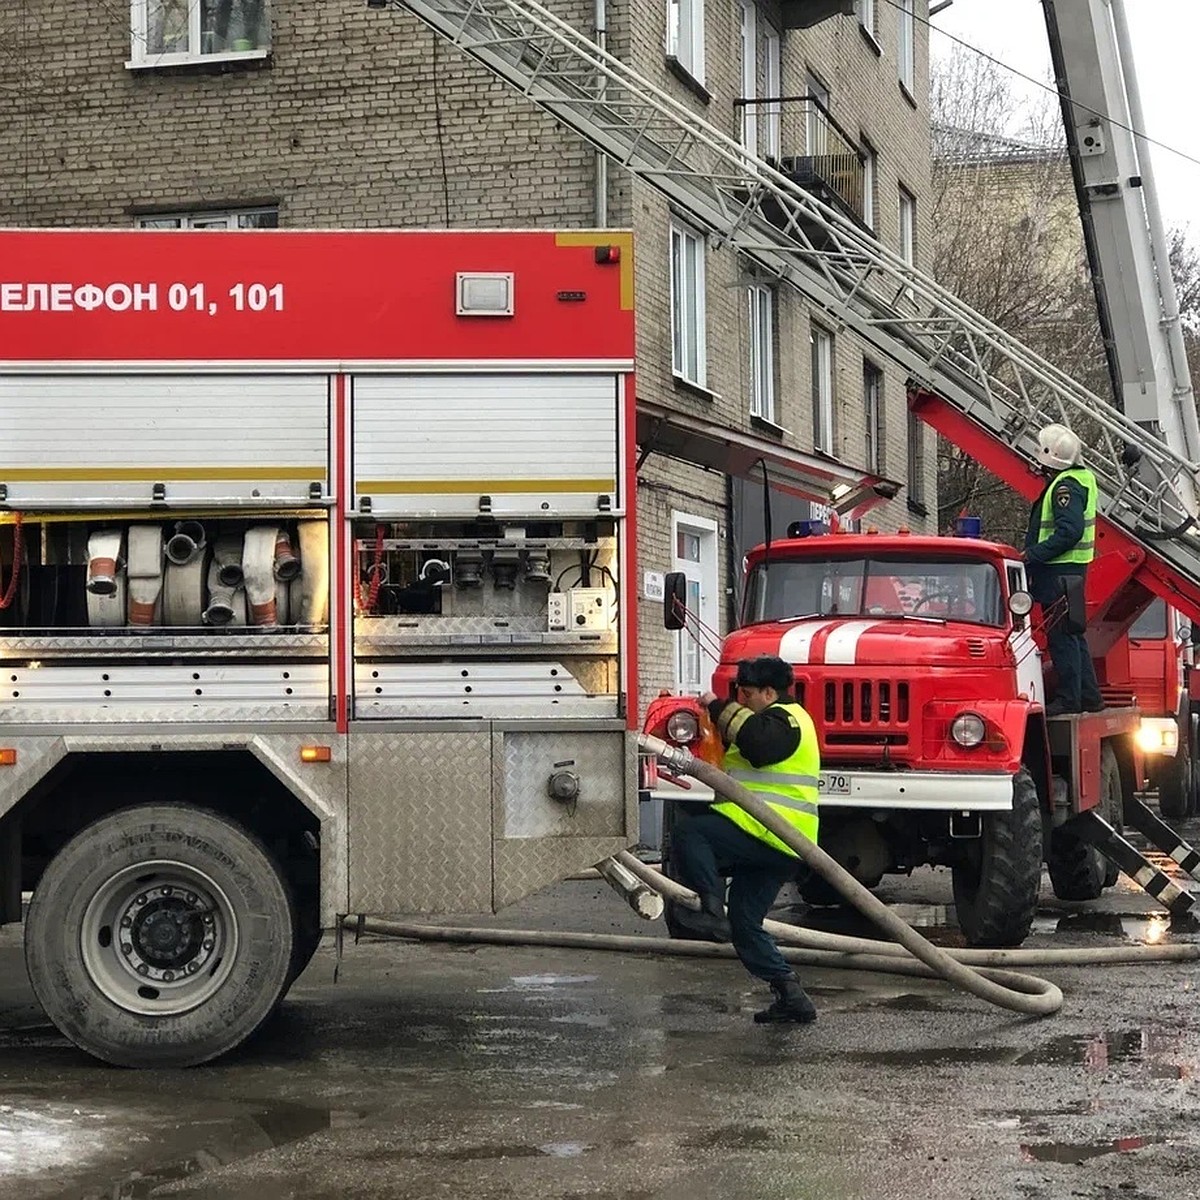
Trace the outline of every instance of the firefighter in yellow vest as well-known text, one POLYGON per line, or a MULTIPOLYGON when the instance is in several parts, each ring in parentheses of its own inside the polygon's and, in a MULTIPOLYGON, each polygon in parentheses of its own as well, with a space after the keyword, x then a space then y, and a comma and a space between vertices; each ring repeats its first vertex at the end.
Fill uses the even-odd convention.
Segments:
POLYGON ((1051 424, 1039 431, 1038 459, 1048 482, 1032 506, 1023 550, 1030 592, 1045 614, 1048 647, 1057 678, 1056 697, 1046 707, 1047 716, 1100 711, 1105 707, 1084 633, 1070 625, 1066 611, 1066 580, 1076 580, 1081 588, 1094 555, 1098 488, 1093 473, 1083 465, 1080 439, 1066 426, 1051 424))
MULTIPOLYGON (((743 965, 753 975, 767 982, 775 994, 774 1003, 753 1017, 757 1023, 780 1022, 809 1023, 816 1019, 816 1008, 762 923, 783 884, 804 874, 807 870, 792 850, 736 804, 720 801, 701 813, 681 816, 673 834, 674 858, 682 878, 701 898, 702 912, 681 911, 679 922, 702 936, 732 942, 743 965), (724 902, 726 876, 729 880, 727 920, 724 902)), ((793 696, 792 666, 778 657, 765 656, 740 662, 736 679, 737 701, 721 700, 709 692, 702 698, 727 748, 722 765, 724 770, 759 796, 806 837, 817 841, 819 748, 813 721, 793 696)))

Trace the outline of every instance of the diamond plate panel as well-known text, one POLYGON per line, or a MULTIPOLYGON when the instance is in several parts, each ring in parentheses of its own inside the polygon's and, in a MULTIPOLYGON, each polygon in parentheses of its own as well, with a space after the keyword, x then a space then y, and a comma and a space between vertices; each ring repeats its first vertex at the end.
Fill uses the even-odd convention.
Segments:
POLYGON ((277 705, 185 704, 163 702, 143 705, 127 704, 114 708, 97 705, 85 707, 79 704, 29 707, 0 705, 0 723, 17 723, 25 725, 47 725, 57 729, 65 724, 99 725, 104 723, 158 725, 193 722, 218 723, 252 722, 257 725, 269 722, 325 721, 329 719, 329 703, 297 703, 277 705))
POLYGON ((623 730, 568 733, 510 732, 494 734, 495 785, 494 906, 497 910, 635 843, 638 835, 636 748, 635 736, 623 730), (546 782, 554 763, 574 757, 583 788, 574 817, 546 795, 546 782), (541 834, 505 835, 510 830, 544 829, 541 834))
POLYGON ((477 732, 443 732, 435 729, 404 732, 354 730, 351 741, 349 827, 350 911, 426 913, 488 911, 492 903, 491 816, 491 737, 485 726, 477 732))
POLYGON ((25 736, 15 737, 4 735, 4 744, 16 750, 16 763, 0 770, 0 818, 26 795, 29 791, 67 753, 63 738, 56 736, 25 736))
POLYGON ((619 836, 624 832, 625 731, 580 732, 550 732, 508 732, 495 734, 493 749, 499 769, 494 784, 499 804, 496 838, 580 837, 619 836), (580 777, 580 795, 570 806, 549 798, 547 782, 559 763, 580 777))

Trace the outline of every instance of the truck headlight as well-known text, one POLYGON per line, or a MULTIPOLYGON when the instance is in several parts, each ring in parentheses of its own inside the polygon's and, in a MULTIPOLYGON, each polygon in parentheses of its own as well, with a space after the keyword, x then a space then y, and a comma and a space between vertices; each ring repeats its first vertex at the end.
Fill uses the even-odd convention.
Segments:
POLYGON ((1143 753, 1174 756, 1178 749, 1178 726, 1174 718, 1165 717, 1142 717, 1135 738, 1137 746, 1143 753))
POLYGON ((954 742, 965 748, 972 748, 982 744, 986 735, 986 725, 984 719, 976 713, 970 712, 965 712, 956 717, 950 726, 950 735, 954 742))
POLYGON ((665 726, 665 731, 669 739, 681 745, 687 745, 694 741, 698 738, 700 730, 698 717, 689 709, 682 709, 673 713, 667 720, 665 726))

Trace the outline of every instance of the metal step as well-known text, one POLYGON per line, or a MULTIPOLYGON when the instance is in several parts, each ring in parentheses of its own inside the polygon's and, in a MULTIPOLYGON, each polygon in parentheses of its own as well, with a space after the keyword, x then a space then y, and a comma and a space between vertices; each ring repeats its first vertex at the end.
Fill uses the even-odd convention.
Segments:
POLYGON ((1133 826, 1155 849, 1165 855, 1172 865, 1195 880, 1200 882, 1200 854, 1146 805, 1135 797, 1126 798, 1124 806, 1124 818, 1126 823, 1133 826))
POLYGON ((1089 842, 1156 900, 1164 905, 1173 916, 1180 916, 1190 911, 1195 903, 1195 897, 1180 887, 1150 861, 1131 843, 1093 810, 1073 819, 1071 826, 1083 839, 1089 842))
POLYGON ((850 329, 908 374, 911 383, 941 395, 974 423, 1033 462, 1037 430, 1058 420, 1076 428, 1089 448, 1086 461, 1098 477, 1102 512, 1164 565, 1200 586, 1200 536, 1192 529, 1187 500, 1199 468, 941 287, 839 212, 825 204, 611 55, 535 0, 392 0, 393 7, 405 9, 668 199, 719 245, 728 245, 780 281, 795 288, 837 324, 850 329), (1137 470, 1122 464, 1127 446, 1141 454, 1137 470))

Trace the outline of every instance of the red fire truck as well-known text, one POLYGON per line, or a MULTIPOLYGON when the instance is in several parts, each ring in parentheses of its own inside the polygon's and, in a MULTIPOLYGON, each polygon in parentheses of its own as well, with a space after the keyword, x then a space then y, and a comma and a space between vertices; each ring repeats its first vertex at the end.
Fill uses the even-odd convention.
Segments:
POLYGON ((632 459, 634 339, 629 235, 609 230, 567 233, 0 231, 0 661, 0 921, 18 921, 31 890, 24 942, 33 987, 51 1019, 80 1046, 113 1063, 200 1063, 241 1042, 272 1011, 340 913, 491 911, 636 840, 632 459))

